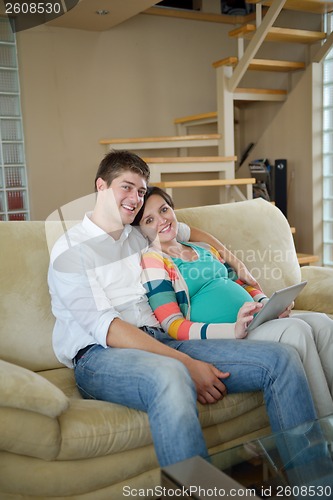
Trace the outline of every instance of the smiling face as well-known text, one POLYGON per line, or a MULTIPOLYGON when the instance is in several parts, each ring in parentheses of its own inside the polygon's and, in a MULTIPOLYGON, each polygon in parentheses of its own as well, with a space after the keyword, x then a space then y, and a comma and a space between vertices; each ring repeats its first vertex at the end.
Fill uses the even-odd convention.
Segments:
POLYGON ((146 202, 142 218, 140 224, 141 231, 146 235, 151 242, 158 240, 162 246, 173 241, 176 237, 178 229, 178 224, 174 210, 166 202, 162 196, 153 193, 146 202))
POLYGON ((138 174, 129 170, 126 170, 118 176, 113 179, 110 186, 107 186, 107 182, 100 178, 97 179, 96 186, 98 191, 108 190, 112 190, 113 200, 118 211, 122 224, 128 224, 132 223, 136 215, 142 206, 147 187, 145 179, 138 174))

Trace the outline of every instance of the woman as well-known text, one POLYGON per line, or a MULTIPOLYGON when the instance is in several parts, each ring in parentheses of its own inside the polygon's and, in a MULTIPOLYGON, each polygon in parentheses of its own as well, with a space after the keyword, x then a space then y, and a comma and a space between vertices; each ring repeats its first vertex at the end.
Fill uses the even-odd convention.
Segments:
POLYGON ((286 343, 296 348, 301 358, 309 383, 319 418, 333 412, 333 322, 328 316, 318 313, 302 313, 290 317, 291 305, 277 320, 273 320, 258 327, 248 334, 246 328, 256 312, 265 304, 267 298, 260 289, 248 285, 238 279, 230 265, 231 255, 228 263, 224 263, 219 254, 214 248, 204 244, 181 243, 176 240, 178 222, 175 215, 173 201, 163 190, 153 187, 147 191, 145 202, 134 223, 139 224, 142 232, 148 237, 151 243, 150 250, 143 255, 142 262, 143 271, 142 278, 151 307, 164 330, 172 337, 179 340, 222 338, 248 338, 252 340, 266 340, 286 343))

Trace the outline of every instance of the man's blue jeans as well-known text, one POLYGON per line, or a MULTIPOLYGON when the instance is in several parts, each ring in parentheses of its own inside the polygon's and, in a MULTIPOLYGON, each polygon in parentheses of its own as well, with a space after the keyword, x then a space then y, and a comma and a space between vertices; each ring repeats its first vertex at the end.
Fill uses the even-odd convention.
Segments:
MULTIPOLYGON (((161 466, 169 465, 196 455, 207 456, 207 451, 197 413, 195 386, 185 366, 178 360, 134 349, 104 348, 96 344, 77 363, 75 369, 76 382, 83 397, 109 401, 147 412, 157 457, 161 466)), ((292 428, 300 424, 315 419, 316 415, 303 367, 298 354, 292 347, 267 341, 229 340, 204 340, 176 341, 159 329, 147 328, 146 332, 164 343, 187 354, 193 358, 208 362, 225 372, 230 372, 230 377, 223 380, 229 393, 235 393, 262 390, 263 392, 272 430, 277 431, 292 428)))

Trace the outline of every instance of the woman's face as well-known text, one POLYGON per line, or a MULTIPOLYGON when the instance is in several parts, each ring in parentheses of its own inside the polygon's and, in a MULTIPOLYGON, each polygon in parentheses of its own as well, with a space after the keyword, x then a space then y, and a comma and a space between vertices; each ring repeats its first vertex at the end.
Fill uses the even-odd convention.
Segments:
POLYGON ((174 211, 160 195, 154 194, 148 198, 144 209, 143 216, 140 222, 140 227, 142 232, 152 242, 158 239, 161 244, 172 241, 176 237, 178 230, 178 223, 174 211))

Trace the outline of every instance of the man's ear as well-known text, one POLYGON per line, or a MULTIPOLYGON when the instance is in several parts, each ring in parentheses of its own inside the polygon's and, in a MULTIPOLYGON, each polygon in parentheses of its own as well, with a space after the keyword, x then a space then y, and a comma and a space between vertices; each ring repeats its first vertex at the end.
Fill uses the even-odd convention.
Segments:
POLYGON ((97 191, 101 191, 107 189, 108 187, 106 181, 99 177, 96 181, 96 189, 97 191))

